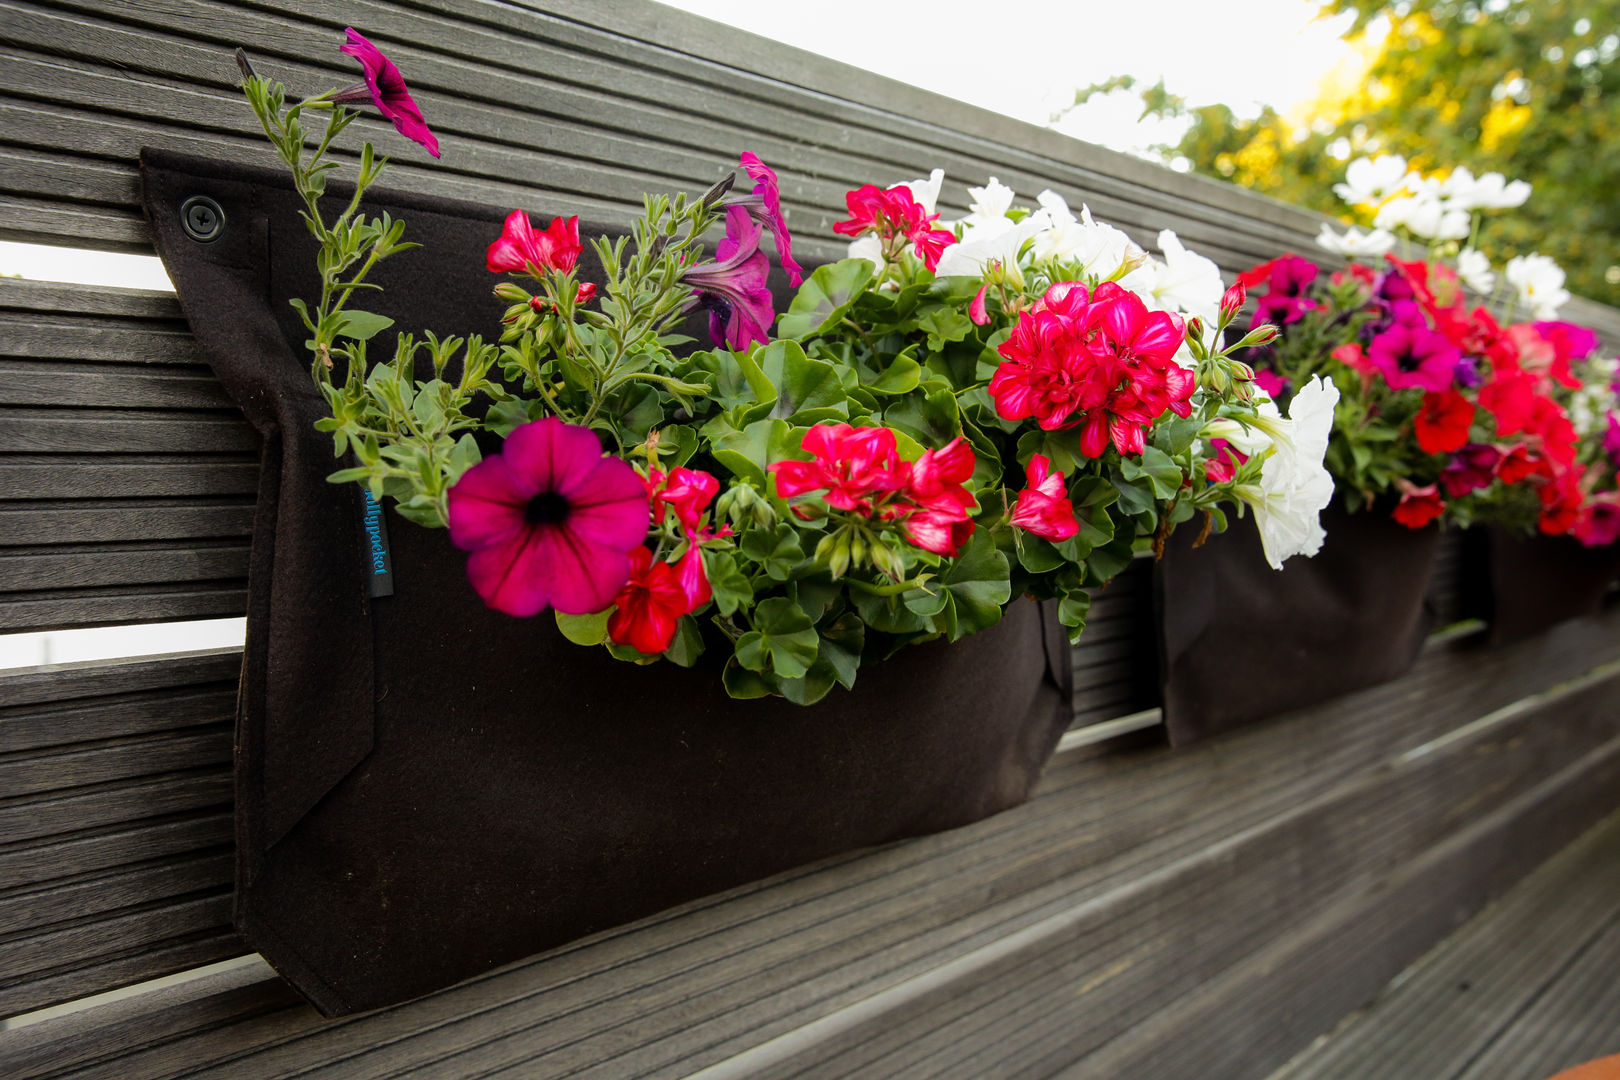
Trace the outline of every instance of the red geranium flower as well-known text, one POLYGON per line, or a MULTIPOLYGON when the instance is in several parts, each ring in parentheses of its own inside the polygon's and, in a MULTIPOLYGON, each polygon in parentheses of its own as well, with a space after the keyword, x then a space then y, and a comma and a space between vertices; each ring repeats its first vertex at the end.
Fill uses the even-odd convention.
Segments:
POLYGON ((833 224, 833 231, 854 238, 874 231, 882 243, 886 257, 896 257, 906 241, 912 244, 930 272, 934 270, 944 249, 957 241, 953 232, 931 227, 939 214, 929 215, 921 204, 916 201, 908 185, 898 185, 886 190, 867 184, 846 194, 846 204, 851 218, 833 224))
POLYGON ((872 513, 874 496, 897 491, 905 485, 907 477, 901 467, 894 432, 886 427, 854 427, 842 423, 814 425, 804 436, 802 448, 816 457, 814 461, 787 460, 774 463, 769 467, 776 477, 778 493, 786 499, 811 491, 826 489, 824 501, 835 509, 872 513))
POLYGON ((630 566, 629 579, 614 599, 615 609, 608 619, 608 634, 615 643, 632 646, 644 654, 655 655, 667 649, 673 640, 679 619, 690 610, 686 594, 677 578, 675 568, 664 562, 653 562, 651 550, 639 545, 629 554, 630 566))
POLYGON ((1476 407, 1455 389, 1449 389, 1442 393, 1425 392, 1421 408, 1413 423, 1418 444, 1425 453, 1436 454, 1457 451, 1466 444, 1476 407))
MULTIPOLYGON (((535 231, 527 214, 520 209, 514 209, 505 220, 502 235, 488 247, 485 264, 490 272, 526 272, 538 278, 548 271, 564 273, 573 269, 582 250, 579 234, 577 216, 568 218, 554 217, 545 231, 535 231)), ((581 303, 595 293, 594 285, 590 285, 588 294, 575 299, 581 303)), ((586 286, 581 286, 580 292, 585 294, 586 286)))
POLYGON ((1421 488, 1406 484, 1402 497, 1392 515, 1396 521, 1412 529, 1422 528, 1443 514, 1444 506, 1436 485, 1431 484, 1421 488))
POLYGON ((1034 454, 1026 466, 1026 487, 1018 496, 1009 520, 1012 525, 1054 542, 1062 542, 1076 535, 1080 529, 1066 487, 1064 474, 1051 468, 1050 461, 1044 455, 1034 454))

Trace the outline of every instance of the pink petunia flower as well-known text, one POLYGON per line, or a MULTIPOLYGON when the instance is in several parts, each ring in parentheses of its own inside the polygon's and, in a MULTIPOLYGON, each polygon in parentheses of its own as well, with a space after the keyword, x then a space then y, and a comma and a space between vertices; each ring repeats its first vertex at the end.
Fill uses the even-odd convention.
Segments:
POLYGON ((775 318, 774 301, 767 284, 770 262, 758 246, 763 232, 742 206, 728 208, 726 236, 716 247, 715 260, 688 267, 683 272, 683 280, 694 288, 685 309, 708 308, 710 316, 710 332, 713 342, 740 351, 769 340, 768 331, 775 318))
POLYGON ((1452 386, 1461 352, 1442 334, 1422 326, 1396 323, 1373 339, 1367 349, 1367 358, 1371 365, 1380 372, 1391 389, 1402 390, 1416 387, 1437 393, 1444 392, 1452 386))
POLYGON ((797 288, 803 281, 803 270, 793 257, 791 236, 787 228, 781 204, 780 189, 776 173, 751 151, 740 154, 740 165, 755 182, 754 194, 733 200, 732 205, 743 206, 761 225, 771 228, 779 262, 788 275, 790 284, 797 288))
POLYGON ((335 95, 332 101, 343 104, 371 102, 387 119, 391 120, 399 133, 423 146, 435 158, 440 156, 438 140, 427 125, 398 68, 358 31, 346 27, 347 41, 339 50, 357 59, 362 67, 365 80, 335 95))
POLYGON ((1040 537, 1056 542, 1062 542, 1076 535, 1080 529, 1068 496, 1063 473, 1052 469, 1048 458, 1036 453, 1026 465, 1027 486, 1018 496, 1009 520, 1012 525, 1040 537))
MULTIPOLYGON (((528 273, 538 278, 548 271, 565 273, 573 269, 582 250, 577 216, 568 218, 554 217, 545 231, 535 231, 526 212, 516 208, 506 217, 501 236, 489 246, 486 256, 486 266, 490 272, 528 273)), ((596 293, 594 284, 586 283, 579 287, 576 303, 583 303, 596 293)))
POLYGON ((588 614, 606 609, 630 575, 630 554, 645 538, 651 518, 648 498, 640 477, 625 461, 604 455, 598 435, 588 429, 548 418, 522 425, 510 433, 501 452, 471 467, 448 492, 450 539, 468 553, 468 580, 489 607, 516 616, 532 616, 551 606, 566 614, 588 614))

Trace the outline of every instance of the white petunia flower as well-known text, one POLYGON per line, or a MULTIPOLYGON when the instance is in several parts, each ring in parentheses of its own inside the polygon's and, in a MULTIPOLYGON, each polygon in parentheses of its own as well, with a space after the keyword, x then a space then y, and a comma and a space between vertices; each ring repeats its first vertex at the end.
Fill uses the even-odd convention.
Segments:
POLYGON ((1011 188, 1002 184, 994 177, 990 177, 988 183, 982 187, 971 187, 967 189, 972 198, 969 215, 962 219, 962 223, 970 228, 995 224, 1006 220, 1016 194, 1011 188))
POLYGON ((1534 253, 1527 256, 1520 256, 1509 260, 1504 270, 1505 280, 1517 290, 1520 301, 1529 308, 1537 319, 1551 319, 1556 317, 1558 309, 1572 296, 1564 287, 1565 273, 1551 257, 1534 253))
POLYGON ((926 214, 931 215, 936 212, 936 204, 944 179, 944 169, 937 168, 932 170, 929 178, 912 180, 898 183, 892 186, 908 186, 915 201, 922 205, 926 214))
POLYGON ((1489 295, 1495 286, 1496 276, 1492 270, 1489 258, 1483 253, 1471 248, 1464 248, 1457 256, 1457 270, 1459 278, 1471 289, 1478 293, 1489 295))
POLYGON ((1372 160, 1362 156, 1352 161, 1347 169, 1345 182, 1334 185, 1333 190, 1347 203, 1353 206, 1373 204, 1399 189, 1407 175, 1407 160, 1399 155, 1380 155, 1372 160))
POLYGON ((1255 421, 1274 441, 1262 464, 1259 486, 1237 491, 1253 509, 1267 561, 1274 569, 1282 569, 1285 560, 1297 554, 1312 556, 1318 552, 1326 535, 1318 516, 1331 500, 1334 490, 1333 480, 1323 464, 1340 391, 1325 377, 1315 377, 1304 383, 1292 399, 1289 418, 1282 419, 1262 405, 1262 416, 1255 421))
POLYGON ((1001 263, 1016 281, 1023 281, 1018 266, 1018 254, 1023 245, 1047 226, 1044 216, 1036 212, 1015 224, 1008 221, 1005 228, 993 224, 980 226, 965 232, 961 241, 946 248, 935 269, 936 277, 964 276, 983 277, 992 263, 1001 263))
POLYGON ((1507 183, 1502 173, 1492 172, 1479 177, 1474 186, 1472 198, 1474 208, 1491 209, 1515 208, 1524 204, 1532 193, 1532 185, 1519 179, 1507 183))
POLYGON ((1348 227, 1343 235, 1336 234, 1329 223, 1323 222, 1317 241, 1318 245, 1331 252, 1350 257, 1379 257, 1391 250, 1397 241, 1394 235, 1385 229, 1380 228, 1365 232, 1355 227, 1348 227))
POLYGON ((1216 323, 1225 286, 1219 267, 1211 260, 1186 248, 1173 230, 1165 229, 1158 234, 1157 243, 1164 256, 1152 292, 1157 307, 1163 310, 1199 316, 1208 324, 1216 323))
POLYGON ((885 263, 881 242, 875 233, 869 233, 849 243, 848 248, 848 258, 855 259, 865 259, 871 262, 881 270, 885 263))

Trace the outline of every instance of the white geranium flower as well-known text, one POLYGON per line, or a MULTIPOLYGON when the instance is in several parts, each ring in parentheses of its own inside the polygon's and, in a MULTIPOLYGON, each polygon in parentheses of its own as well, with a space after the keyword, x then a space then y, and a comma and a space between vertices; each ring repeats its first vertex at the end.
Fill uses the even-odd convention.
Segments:
POLYGON ((1474 186, 1472 197, 1474 208, 1499 209, 1515 208, 1524 204, 1532 193, 1532 185, 1519 179, 1508 183, 1500 172, 1491 172, 1479 177, 1474 186))
POLYGON ((1365 257, 1376 258, 1385 254, 1393 248, 1396 242, 1395 236, 1385 229, 1378 228, 1365 232, 1355 227, 1348 227, 1343 235, 1335 233, 1330 224, 1323 222, 1317 241, 1318 245, 1331 252, 1350 257, 1365 257))
POLYGON ((1253 509, 1268 563, 1275 569, 1281 569, 1285 560, 1297 554, 1312 556, 1318 552, 1326 535, 1318 516, 1331 500, 1334 490, 1333 480, 1323 464, 1340 391, 1326 378, 1317 376, 1304 383, 1293 398, 1287 420, 1276 416, 1274 404, 1268 411, 1262 402, 1262 415, 1254 422, 1273 438, 1272 448, 1262 462, 1259 486, 1237 491, 1253 509))
POLYGON ((1533 253, 1531 255, 1515 257, 1506 264, 1504 275, 1508 283, 1518 291, 1520 301, 1529 308, 1537 319, 1551 319, 1556 317, 1558 309, 1570 299, 1570 293, 1564 288, 1565 274, 1551 257, 1533 253))
POLYGON ((1372 160, 1362 156, 1352 161, 1347 169, 1345 182, 1334 185, 1333 189, 1339 197, 1352 206, 1369 205, 1377 202, 1400 188, 1407 175, 1407 160, 1400 155, 1380 155, 1372 160))
POLYGON ((1464 248, 1457 256, 1457 267, 1458 276, 1466 286, 1481 294, 1490 294, 1496 284, 1496 274, 1492 271, 1489 258, 1481 252, 1471 248, 1464 248))
POLYGON ((1129 259, 1140 251, 1124 232, 1107 224, 1094 222, 1088 208, 1083 205, 1080 219, 1076 219, 1061 196, 1047 189, 1037 197, 1046 227, 1036 238, 1034 253, 1038 259, 1050 259, 1079 264, 1083 272, 1103 280, 1111 278, 1129 259))
POLYGON ((1036 212, 1015 224, 1007 221, 1005 228, 992 224, 967 230, 961 241, 945 249, 936 267, 935 277, 965 276, 984 277, 992 263, 1001 263, 1016 281, 1023 281, 1018 266, 1018 255, 1022 247, 1047 225, 1044 216, 1036 212))
POLYGON ((944 169, 935 168, 927 179, 916 179, 898 183, 892 186, 905 186, 909 188, 915 201, 922 205, 926 214, 931 215, 936 212, 936 204, 944 179, 944 169))
POLYGON ((1006 220, 1015 195, 1012 189, 1002 184, 995 177, 991 177, 984 187, 971 187, 967 189, 972 199, 969 215, 962 219, 962 223, 970 228, 995 224, 1006 220))

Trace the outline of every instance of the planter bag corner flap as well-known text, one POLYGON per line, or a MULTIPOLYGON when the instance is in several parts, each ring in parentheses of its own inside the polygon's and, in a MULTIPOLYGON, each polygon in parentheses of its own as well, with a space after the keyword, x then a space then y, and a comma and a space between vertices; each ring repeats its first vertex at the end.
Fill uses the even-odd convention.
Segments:
MULTIPOLYGON (((1069 720, 1069 649, 1050 605, 1014 604, 998 626, 957 643, 915 646, 863 670, 858 686, 806 709, 778 700, 736 702, 723 695, 716 670, 630 665, 562 640, 549 616, 519 621, 486 609, 465 581, 465 560, 443 534, 385 515, 393 594, 373 597, 377 516, 356 485, 331 485, 332 440, 312 427, 326 408, 309 378, 304 329, 287 300, 316 294, 313 241, 297 217, 298 198, 283 174, 147 149, 142 155, 143 198, 158 249, 209 364, 260 435, 262 461, 250 564, 249 617, 237 721, 237 927, 323 1014, 337 1015, 405 1000, 599 930, 843 851, 963 825, 1026 800, 1069 720)), ((376 193, 367 208, 404 217, 423 248, 380 264, 366 306, 406 330, 491 334, 503 312, 483 260, 505 210, 419 196, 376 193)))
POLYGON ((1279 572, 1266 561, 1257 528, 1247 517, 1196 548, 1194 529, 1177 530, 1155 569, 1155 601, 1164 714, 1170 741, 1177 746, 1393 679, 1411 667, 1435 621, 1427 595, 1439 541, 1438 527, 1412 531, 1373 509, 1350 515, 1336 502, 1322 513, 1327 538, 1317 556, 1291 558, 1279 572))

